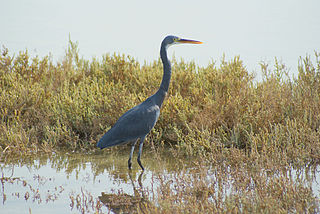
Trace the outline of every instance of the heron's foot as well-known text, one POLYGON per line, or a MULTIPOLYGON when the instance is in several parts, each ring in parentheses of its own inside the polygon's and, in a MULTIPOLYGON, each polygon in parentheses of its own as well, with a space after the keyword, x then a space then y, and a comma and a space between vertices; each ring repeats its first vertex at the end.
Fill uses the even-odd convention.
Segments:
POLYGON ((139 156, 137 160, 137 161, 143 171, 144 171, 144 168, 141 162, 139 156))
POLYGON ((130 158, 128 161, 128 167, 130 171, 131 169, 132 163, 130 158))

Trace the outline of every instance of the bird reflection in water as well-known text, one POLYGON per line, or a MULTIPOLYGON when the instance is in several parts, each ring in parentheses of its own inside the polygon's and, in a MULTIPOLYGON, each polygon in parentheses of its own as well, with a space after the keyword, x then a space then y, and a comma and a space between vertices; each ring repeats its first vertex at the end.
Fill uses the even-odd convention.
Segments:
POLYGON ((99 199, 108 209, 110 211, 117 214, 120 213, 144 213, 149 212, 152 210, 156 210, 156 208, 148 199, 148 197, 146 197, 145 192, 143 188, 142 181, 143 171, 142 171, 138 178, 139 189, 138 187, 137 189, 134 181, 133 181, 131 172, 128 172, 129 177, 133 188, 134 195, 130 195, 121 191, 120 190, 117 194, 115 193, 106 193, 102 192, 100 197, 99 195, 99 199))

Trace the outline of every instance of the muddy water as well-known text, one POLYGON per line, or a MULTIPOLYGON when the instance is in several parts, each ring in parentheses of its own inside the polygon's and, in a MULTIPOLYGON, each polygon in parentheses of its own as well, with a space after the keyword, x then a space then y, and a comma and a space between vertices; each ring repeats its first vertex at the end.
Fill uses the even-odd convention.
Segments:
MULTIPOLYGON (((130 209, 138 204, 143 204, 143 206, 157 206, 157 199, 160 193, 159 188, 160 184, 168 183, 169 185, 173 186, 175 182, 174 178, 181 173, 188 173, 194 166, 190 160, 177 160, 171 154, 167 154, 163 152, 147 151, 143 153, 142 162, 146 169, 143 174, 136 161, 133 162, 133 170, 129 171, 127 167, 128 151, 122 151, 114 150, 112 151, 100 151, 93 154, 79 154, 57 153, 41 156, 27 158, 23 160, 8 160, 1 164, 0 213, 124 213, 130 213, 130 209), (153 204, 148 202, 153 200, 153 204)), ((311 176, 291 169, 288 173, 294 178, 298 176, 300 181, 311 188, 314 194, 319 196, 320 192, 320 188, 318 184, 320 180, 319 174, 311 176)), ((232 178, 227 179, 218 187, 224 195, 228 195, 232 190, 232 178)), ((213 168, 207 166, 207 179, 213 182, 218 182, 213 168)), ((190 172, 190 178, 196 174, 190 172)))

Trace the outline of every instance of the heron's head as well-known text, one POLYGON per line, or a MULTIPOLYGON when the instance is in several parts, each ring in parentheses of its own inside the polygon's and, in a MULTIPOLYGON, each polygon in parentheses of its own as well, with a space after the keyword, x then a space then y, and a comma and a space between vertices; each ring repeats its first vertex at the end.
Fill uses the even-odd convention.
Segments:
POLYGON ((165 37, 164 41, 163 39, 163 44, 167 47, 168 47, 175 44, 183 44, 187 43, 192 44, 202 44, 202 42, 194 40, 184 39, 180 38, 176 36, 168 35, 170 36, 165 37))

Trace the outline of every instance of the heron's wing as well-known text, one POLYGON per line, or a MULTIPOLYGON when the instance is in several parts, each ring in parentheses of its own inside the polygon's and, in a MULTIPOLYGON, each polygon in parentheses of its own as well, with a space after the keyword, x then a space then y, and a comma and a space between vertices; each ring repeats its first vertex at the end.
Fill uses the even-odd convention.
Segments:
POLYGON ((149 100, 146 101, 135 107, 131 109, 121 116, 115 124, 100 140, 97 145, 98 147, 103 148, 112 146, 122 144, 129 141, 132 141, 140 137, 147 135, 151 130, 154 126, 160 114, 160 109, 158 105, 156 105, 149 100))

